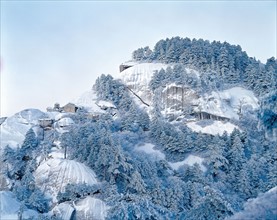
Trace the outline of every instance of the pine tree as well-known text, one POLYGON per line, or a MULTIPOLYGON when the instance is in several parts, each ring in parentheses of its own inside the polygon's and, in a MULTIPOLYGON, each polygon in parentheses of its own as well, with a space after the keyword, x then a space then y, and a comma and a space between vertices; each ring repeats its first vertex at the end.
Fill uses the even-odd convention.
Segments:
POLYGON ((205 187, 205 195, 201 202, 186 215, 186 219, 201 219, 205 220, 224 219, 232 215, 233 214, 233 210, 231 206, 224 198, 222 194, 213 189, 209 187, 205 187))

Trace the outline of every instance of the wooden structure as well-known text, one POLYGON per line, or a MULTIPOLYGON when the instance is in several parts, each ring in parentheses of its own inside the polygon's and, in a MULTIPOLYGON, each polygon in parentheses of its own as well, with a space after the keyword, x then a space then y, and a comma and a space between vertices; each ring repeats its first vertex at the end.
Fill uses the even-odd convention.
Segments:
POLYGON ((49 118, 43 118, 45 119, 40 119, 38 120, 40 127, 45 128, 51 128, 54 122, 54 120, 49 118))
POLYGON ((64 106, 62 108, 64 112, 75 113, 78 109, 78 108, 75 104, 71 103, 69 103, 64 106))
POLYGON ((130 65, 122 64, 119 66, 120 72, 121 72, 133 66, 134 65, 130 65))

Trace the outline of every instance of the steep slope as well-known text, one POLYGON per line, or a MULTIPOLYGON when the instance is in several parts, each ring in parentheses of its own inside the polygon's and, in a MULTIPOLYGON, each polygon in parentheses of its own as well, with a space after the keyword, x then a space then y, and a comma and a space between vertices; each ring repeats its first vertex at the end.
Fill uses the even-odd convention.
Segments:
POLYGON ((156 71, 163 69, 161 68, 165 69, 169 66, 167 64, 157 63, 136 63, 138 64, 133 64, 133 66, 123 71, 115 76, 116 78, 120 79, 138 95, 146 102, 150 102, 151 100, 151 93, 148 87, 149 81, 150 83, 151 78, 155 72, 156 71))

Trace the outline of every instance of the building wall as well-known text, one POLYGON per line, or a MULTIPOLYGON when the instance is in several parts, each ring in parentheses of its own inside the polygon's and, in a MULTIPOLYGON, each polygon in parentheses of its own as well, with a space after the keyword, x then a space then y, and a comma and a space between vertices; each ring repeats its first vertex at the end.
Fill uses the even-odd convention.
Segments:
POLYGON ((65 112, 69 112, 74 113, 76 112, 78 108, 73 104, 68 104, 64 106, 63 109, 65 112))

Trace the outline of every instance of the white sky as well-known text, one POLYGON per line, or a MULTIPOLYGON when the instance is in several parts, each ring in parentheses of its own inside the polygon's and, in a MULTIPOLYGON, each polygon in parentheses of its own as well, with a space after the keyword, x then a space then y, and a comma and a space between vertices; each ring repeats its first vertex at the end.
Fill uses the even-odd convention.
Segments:
POLYGON ((85 91, 90 89, 100 74, 113 74, 118 72, 120 63, 131 59, 131 52, 140 47, 149 46, 153 48, 158 40, 177 36, 208 40, 226 41, 235 45, 239 44, 248 55, 255 57, 265 63, 267 59, 273 56, 276 57, 276 1, 153 1, 149 2, 144 1, 40 1, 5 1, 1 0, 1 116, 9 116, 26 108, 38 108, 44 110, 58 101, 62 106, 85 91))

